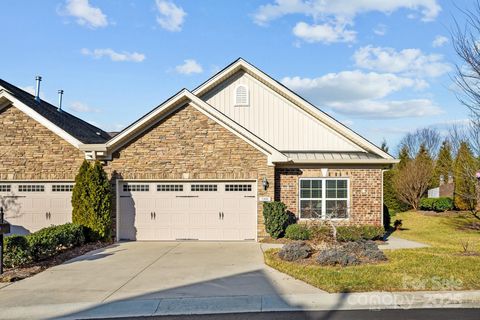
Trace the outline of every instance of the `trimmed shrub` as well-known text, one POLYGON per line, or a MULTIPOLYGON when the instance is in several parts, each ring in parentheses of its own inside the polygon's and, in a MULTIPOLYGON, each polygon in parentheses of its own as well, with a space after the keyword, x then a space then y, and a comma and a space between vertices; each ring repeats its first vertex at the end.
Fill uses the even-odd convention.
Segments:
POLYGON ((275 201, 273 202, 264 202, 263 207, 264 222, 265 226, 267 232, 271 237, 276 239, 284 235, 287 225, 290 220, 290 216, 286 210, 286 205, 281 202, 275 201))
POLYGON ((278 254, 281 259, 287 261, 296 261, 302 259, 308 258, 313 250, 311 246, 306 243, 302 241, 297 241, 284 245, 278 254))
POLYGON ((328 265, 333 266, 337 265, 344 266, 348 266, 357 265, 365 263, 372 263, 386 261, 387 259, 381 250, 379 250, 375 242, 371 241, 360 240, 355 242, 347 242, 347 243, 323 250, 317 255, 317 263, 324 265, 328 265))
POLYGON ((421 210, 430 211, 443 212, 448 210, 452 210, 454 207, 454 203, 452 199, 448 197, 441 197, 439 198, 422 198, 420 201, 420 208, 421 210))
POLYGON ((4 238, 4 263, 7 268, 18 267, 30 263, 32 260, 30 253, 30 248, 27 240, 25 236, 15 235, 4 238))
POLYGON ((68 223, 63 225, 48 227, 26 236, 30 249, 30 253, 34 261, 42 260, 52 256, 62 250, 77 246, 83 244, 85 241, 83 227, 75 224, 68 223))
POLYGON ((362 226, 341 226, 337 227, 337 240, 343 242, 365 240, 376 240, 382 238, 384 234, 384 229, 383 227, 368 225, 362 226))
POLYGON ((315 224, 308 225, 308 229, 310 234, 310 239, 321 242, 327 242, 332 240, 332 228, 327 226, 315 224))
POLYGON ((286 229, 285 233, 285 237, 292 240, 309 240, 310 238, 310 231, 306 225, 304 224, 290 224, 286 229))

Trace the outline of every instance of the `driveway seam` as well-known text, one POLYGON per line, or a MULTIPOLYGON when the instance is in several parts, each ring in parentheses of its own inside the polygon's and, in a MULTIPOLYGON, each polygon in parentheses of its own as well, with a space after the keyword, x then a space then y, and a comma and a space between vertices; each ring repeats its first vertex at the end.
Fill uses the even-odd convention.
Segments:
POLYGON ((138 272, 132 277, 125 282, 125 283, 115 290, 101 301, 102 303, 121 289, 142 273, 151 266, 155 263, 160 259, 169 253, 176 248, 182 244, 180 242, 173 247, 168 250, 162 254, 152 262, 138 272))

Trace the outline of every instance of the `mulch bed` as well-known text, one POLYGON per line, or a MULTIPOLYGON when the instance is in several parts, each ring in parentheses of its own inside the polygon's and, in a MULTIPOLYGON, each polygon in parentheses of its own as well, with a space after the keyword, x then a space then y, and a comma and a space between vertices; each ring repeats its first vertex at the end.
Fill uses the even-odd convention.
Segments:
POLYGON ((40 261, 24 267, 12 268, 4 270, 4 273, 0 277, 0 282, 13 282, 21 280, 29 277, 39 273, 51 267, 64 263, 64 262, 74 258, 85 254, 91 251, 103 248, 112 244, 112 242, 97 242, 93 243, 89 243, 82 246, 69 249, 66 250, 53 257, 40 261))

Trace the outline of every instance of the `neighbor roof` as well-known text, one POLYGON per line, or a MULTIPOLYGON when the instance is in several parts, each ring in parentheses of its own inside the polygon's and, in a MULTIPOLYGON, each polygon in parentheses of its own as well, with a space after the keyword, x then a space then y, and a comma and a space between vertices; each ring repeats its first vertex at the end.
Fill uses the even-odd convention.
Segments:
POLYGON ((25 105, 53 124, 67 133, 82 143, 89 144, 103 143, 111 138, 108 133, 78 118, 63 110, 59 111, 56 107, 43 100, 36 102, 34 96, 27 92, 1 79, 0 80, 0 87, 2 87, 17 99, 25 105))

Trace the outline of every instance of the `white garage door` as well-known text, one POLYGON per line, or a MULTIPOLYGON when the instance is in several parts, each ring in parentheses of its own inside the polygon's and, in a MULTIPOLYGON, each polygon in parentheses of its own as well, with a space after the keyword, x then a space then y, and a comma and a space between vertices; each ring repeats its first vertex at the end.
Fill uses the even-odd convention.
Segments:
POLYGON ((157 182, 153 183, 131 182, 122 182, 119 186, 120 207, 119 222, 119 238, 131 240, 184 240, 188 239, 203 240, 252 240, 256 238, 257 203, 255 182, 231 181, 233 182, 157 182))
POLYGON ((0 182, 0 206, 4 207, 5 213, 5 218, 11 225, 11 234, 27 234, 49 226, 63 224, 71 221, 71 215, 72 209, 71 202, 71 198, 73 183, 60 182, 48 183, 40 182, 16 183, 0 182))

